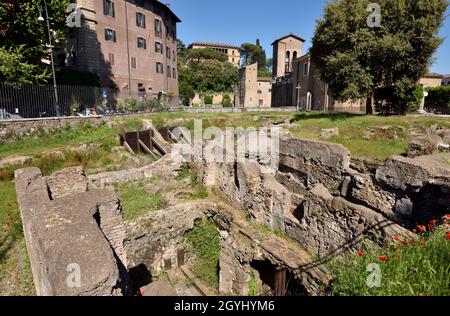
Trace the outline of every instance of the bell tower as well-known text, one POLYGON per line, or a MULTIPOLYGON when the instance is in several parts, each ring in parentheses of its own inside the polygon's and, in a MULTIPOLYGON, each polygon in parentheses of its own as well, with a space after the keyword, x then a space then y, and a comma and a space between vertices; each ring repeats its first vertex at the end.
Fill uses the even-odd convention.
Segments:
POLYGON ((278 39, 272 43, 273 49, 273 70, 272 74, 273 78, 283 77, 292 72, 293 64, 296 59, 302 56, 302 52, 303 44, 305 40, 291 33, 278 39))

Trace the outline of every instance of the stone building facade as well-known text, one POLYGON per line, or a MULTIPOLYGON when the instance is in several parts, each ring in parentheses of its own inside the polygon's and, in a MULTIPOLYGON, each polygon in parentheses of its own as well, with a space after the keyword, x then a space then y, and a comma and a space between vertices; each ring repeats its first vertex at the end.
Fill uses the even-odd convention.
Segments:
POLYGON ((276 40, 272 43, 273 49, 273 78, 278 78, 283 77, 287 75, 292 72, 292 68, 295 60, 302 55, 302 50, 304 41, 305 40, 293 34, 289 34, 280 38, 276 40))
POLYGON ((190 44, 188 48, 191 49, 200 49, 209 48, 225 54, 228 56, 228 62, 232 64, 237 67, 241 66, 240 65, 240 52, 239 47, 233 45, 220 43, 197 42, 193 42, 195 43, 190 44))
POLYGON ((421 85, 425 88, 430 87, 439 87, 442 85, 443 85, 444 76, 440 74, 432 73, 427 73, 426 75, 422 77, 419 81, 419 85, 421 85))
POLYGON ((250 108, 265 107, 271 107, 271 98, 272 85, 271 78, 258 77, 258 64, 256 63, 241 68, 239 72, 239 81, 235 98, 235 106, 238 107, 250 108))
POLYGON ((75 0, 82 13, 82 28, 73 29, 69 35, 66 56, 66 67, 80 71, 87 71, 96 73, 100 75, 104 87, 111 87, 113 81, 119 89, 122 95, 141 96, 149 97, 163 93, 171 93, 175 95, 174 101, 178 99, 177 46, 177 23, 181 22, 168 6, 154 0, 75 0))
POLYGON ((331 91, 326 83, 319 79, 319 72, 315 64, 311 62, 311 58, 310 54, 302 55, 302 47, 304 40, 295 35, 291 34, 277 40, 272 44, 274 53, 273 59, 274 63, 273 74, 274 82, 272 88, 272 107, 292 106, 305 111, 330 111, 365 112, 365 99, 358 102, 338 102, 333 99, 331 91))

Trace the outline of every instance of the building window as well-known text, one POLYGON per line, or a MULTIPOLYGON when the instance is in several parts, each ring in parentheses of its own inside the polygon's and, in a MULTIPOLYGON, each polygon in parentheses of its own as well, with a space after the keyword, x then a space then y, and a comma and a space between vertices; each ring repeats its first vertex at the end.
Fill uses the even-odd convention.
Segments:
POLYGON ((306 77, 308 73, 308 62, 305 62, 304 65, 303 75, 306 77))
POLYGON ((156 64, 156 71, 157 73, 161 73, 162 75, 163 71, 163 64, 158 62, 156 64))
POLYGON ((156 37, 160 37, 161 39, 162 35, 162 28, 161 21, 157 19, 155 19, 155 35, 156 37))
POLYGON ((136 23, 137 27, 145 28, 146 27, 145 20, 145 15, 141 13, 137 12, 139 13, 136 13, 136 23))
POLYGON ((176 68, 173 68, 172 71, 172 76, 175 80, 176 76, 176 68))
POLYGON ((134 70, 135 69, 137 68, 136 59, 137 58, 133 57, 131 59, 131 66, 134 70))
POLYGON ((156 53, 160 53, 163 54, 163 45, 159 42, 155 42, 155 51, 156 53))
POLYGON ((285 57, 285 72, 288 73, 290 72, 290 53, 291 52, 287 51, 285 57))
POLYGON ((171 49, 168 47, 166 47, 166 55, 169 60, 171 57, 171 49))
POLYGON ((146 39, 142 38, 143 37, 138 37, 137 40, 137 44, 138 48, 141 48, 146 49, 146 39))
POLYGON ((169 66, 167 66, 167 77, 170 78, 171 76, 171 67, 169 66))
POLYGON ((111 41, 116 42, 116 31, 115 31, 111 29, 105 29, 105 40, 107 41, 111 41))
POLYGON ((105 0, 103 1, 104 9, 104 15, 108 16, 115 17, 115 8, 114 3, 110 0, 105 0))
POLYGON ((173 52, 172 57, 173 55, 173 61, 177 60, 176 59, 176 57, 175 50, 171 51, 173 52))
POLYGON ((109 53, 108 57, 110 65, 113 66, 115 65, 114 54, 110 53, 109 53))

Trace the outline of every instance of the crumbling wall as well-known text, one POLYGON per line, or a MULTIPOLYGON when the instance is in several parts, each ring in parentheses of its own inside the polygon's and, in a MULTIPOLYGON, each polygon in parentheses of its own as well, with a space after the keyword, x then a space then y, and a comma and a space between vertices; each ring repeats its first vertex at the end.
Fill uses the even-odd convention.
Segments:
POLYGON ((178 262, 178 250, 183 249, 183 243, 187 232, 193 229, 194 223, 197 219, 205 217, 218 207, 214 203, 208 202, 199 202, 197 203, 187 203, 173 206, 163 210, 149 213, 133 222, 127 222, 128 237, 125 244, 128 257, 129 267, 132 268, 144 265, 150 273, 155 274, 165 269, 169 270, 176 267, 184 263, 178 262))
MULTIPOLYGON (((283 232, 306 249, 321 256, 326 256, 337 252, 341 249, 355 248, 364 235, 376 242, 383 242, 384 238, 396 234, 409 234, 406 228, 442 215, 448 208, 448 191, 450 183, 450 169, 445 159, 450 160, 449 154, 415 158, 393 157, 379 165, 363 159, 352 160, 349 151, 340 145, 322 142, 297 139, 288 133, 282 133, 280 140, 280 163, 278 168, 270 173, 263 172, 262 159, 237 163, 198 163, 196 166, 204 183, 223 195, 237 207, 249 213, 255 222, 283 232)), ((214 146, 222 146, 217 141, 214 146)))
POLYGON ((267 261, 277 270, 287 270, 293 277, 287 281, 287 285, 295 284, 302 289, 300 295, 314 296, 327 294, 331 278, 328 271, 319 263, 312 262, 311 256, 305 251, 294 244, 282 238, 276 237, 259 231, 246 222, 241 220, 237 217, 223 211, 213 216, 218 225, 221 242, 219 294, 224 295, 248 296, 249 292, 249 284, 252 273, 251 263, 267 261))
POLYGON ((123 241, 126 235, 121 217, 121 210, 117 195, 111 190, 95 190, 87 191, 88 181, 81 168, 68 168, 49 177, 43 177, 41 171, 35 167, 17 170, 15 176, 17 194, 23 223, 25 238, 37 294, 43 296, 66 296, 121 295, 127 292, 127 276, 123 268, 126 263, 126 253, 123 249, 123 241))

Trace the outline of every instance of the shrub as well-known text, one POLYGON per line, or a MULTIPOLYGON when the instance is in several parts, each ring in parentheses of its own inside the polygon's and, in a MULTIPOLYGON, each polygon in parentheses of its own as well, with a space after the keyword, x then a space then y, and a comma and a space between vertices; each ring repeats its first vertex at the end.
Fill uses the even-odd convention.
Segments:
POLYGON ((131 97, 127 97, 124 99, 119 101, 117 105, 118 109, 125 111, 124 112, 130 113, 143 112, 156 111, 160 111, 164 108, 163 107, 160 102, 156 99, 149 99, 140 101, 135 98, 131 97))
POLYGON ((209 95, 205 95, 204 100, 205 105, 212 105, 213 103, 213 96, 209 95))
POLYGON ((222 103, 223 107, 232 107, 232 103, 231 98, 229 94, 225 94, 223 97, 222 103))
POLYGON ((428 95, 425 101, 425 107, 427 111, 439 113, 446 114, 450 113, 450 86, 443 86, 441 87, 435 87, 427 89, 428 95))
POLYGON ((184 106, 189 106, 192 99, 194 98, 195 94, 194 90, 192 87, 192 86, 185 82, 180 82, 180 87, 179 91, 181 100, 184 106))

